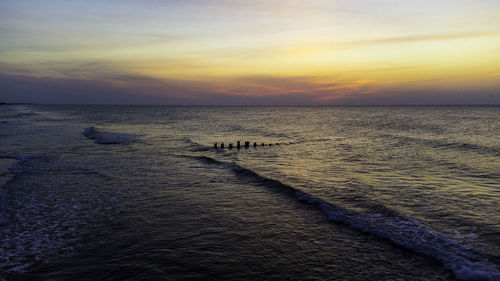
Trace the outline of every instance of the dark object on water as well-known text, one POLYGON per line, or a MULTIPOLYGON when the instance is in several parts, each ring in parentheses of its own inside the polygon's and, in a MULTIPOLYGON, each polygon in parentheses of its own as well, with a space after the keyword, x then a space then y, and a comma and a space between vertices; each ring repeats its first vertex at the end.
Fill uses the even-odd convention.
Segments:
POLYGON ((253 145, 254 148, 257 147, 257 143, 255 141, 253 145))
POLYGON ((269 146, 272 146, 272 144, 269 144, 269 146))
POLYGON ((237 149, 240 149, 241 148, 240 141, 237 141, 237 149))
POLYGON ((233 148, 233 144, 231 143, 230 142, 228 148, 231 149, 233 148))
POLYGON ((261 146, 265 146, 264 142, 263 144, 262 142, 261 146))
POLYGON ((281 145, 278 143, 276 143, 276 145, 281 145))
POLYGON ((222 141, 220 148, 221 146, 221 149, 224 149, 224 143, 222 141))
POLYGON ((214 149, 218 149, 217 142, 215 142, 214 145, 214 149))
POLYGON ((249 144, 250 142, 249 141, 245 141, 245 148, 249 148, 249 144))

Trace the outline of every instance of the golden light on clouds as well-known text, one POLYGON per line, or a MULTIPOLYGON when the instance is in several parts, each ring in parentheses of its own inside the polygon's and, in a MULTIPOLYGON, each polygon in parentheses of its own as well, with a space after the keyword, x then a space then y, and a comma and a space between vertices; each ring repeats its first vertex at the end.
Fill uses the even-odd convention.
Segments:
POLYGON ((208 95, 213 93, 238 96, 303 95, 303 103, 340 99, 347 94, 367 94, 376 95, 388 89, 412 90, 412 95, 418 95, 417 91, 465 89, 492 92, 500 91, 498 80, 494 79, 500 71, 500 21, 497 17, 500 5, 497 1, 484 1, 472 6, 466 1, 422 1, 410 4, 392 0, 366 1, 259 1, 250 3, 229 1, 198 1, 157 3, 78 1, 67 3, 57 2, 57 10, 50 7, 57 1, 48 0, 46 5, 30 5, 24 1, 5 1, 0 4, 2 21, 0 52, 1 75, 26 75, 39 78, 72 79, 101 82, 135 89, 144 82, 122 79, 127 76, 142 77, 141 81, 154 80, 159 94, 162 86, 166 96, 173 91, 195 88, 208 95), (180 87, 168 88, 173 82, 180 87))

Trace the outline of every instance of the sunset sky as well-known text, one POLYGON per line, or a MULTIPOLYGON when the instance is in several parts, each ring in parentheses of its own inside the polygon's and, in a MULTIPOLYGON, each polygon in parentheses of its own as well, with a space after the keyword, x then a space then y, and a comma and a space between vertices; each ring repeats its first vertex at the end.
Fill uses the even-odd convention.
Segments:
POLYGON ((169 1, 93 0, 44 0, 38 1, 0 0, 0 102, 143 104, 500 104, 500 0, 421 0, 417 1, 385 0, 234 1, 190 0, 169 1))

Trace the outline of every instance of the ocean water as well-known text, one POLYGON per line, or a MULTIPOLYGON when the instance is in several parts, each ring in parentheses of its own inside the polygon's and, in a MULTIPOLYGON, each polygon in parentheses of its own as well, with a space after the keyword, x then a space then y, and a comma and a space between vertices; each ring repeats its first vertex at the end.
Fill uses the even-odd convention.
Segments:
POLYGON ((496 106, 405 106, 321 107, 77 106, 12 105, 0 107, 0 280, 378 280, 500 280, 500 107, 496 106), (239 140, 251 142, 249 148, 226 148, 239 140), (214 149, 214 142, 225 144, 226 149, 214 149))

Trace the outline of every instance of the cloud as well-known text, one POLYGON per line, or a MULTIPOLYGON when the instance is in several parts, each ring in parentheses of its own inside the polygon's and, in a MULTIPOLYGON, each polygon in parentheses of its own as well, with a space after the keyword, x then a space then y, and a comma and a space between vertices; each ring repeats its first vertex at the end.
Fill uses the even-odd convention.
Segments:
POLYGON ((424 88, 419 89, 405 88, 393 88, 380 89, 374 92, 368 94, 360 93, 354 93, 336 101, 335 104, 342 105, 500 105, 500 91, 492 90, 485 90, 481 91, 462 89, 446 89, 424 88))
POLYGON ((178 104, 201 105, 277 105, 364 104, 500 104, 498 88, 485 88, 481 91, 477 88, 455 87, 455 89, 449 89, 426 86, 421 83, 402 84, 381 88, 366 80, 346 81, 330 76, 286 76, 258 75, 215 77, 200 77, 196 79, 178 79, 170 78, 162 79, 120 71, 118 66, 108 61, 92 61, 94 62, 53 65, 52 73, 64 72, 64 75, 40 77, 35 73, 14 65, 0 64, 0 102, 58 103, 73 104, 178 104))
POLYGON ((323 104, 334 101, 355 92, 368 92, 370 87, 368 81, 346 81, 336 80, 331 77, 315 76, 282 76, 260 75, 252 75, 226 78, 219 81, 212 81, 214 86, 219 92, 234 96, 238 96, 254 103, 263 104, 267 101, 273 104, 323 104))
POLYGON ((122 78, 131 82, 126 85, 114 85, 107 82, 72 79, 41 78, 29 76, 9 75, 0 75, 0 102, 22 102, 56 104, 175 104, 198 105, 316 105, 327 104, 350 105, 390 105, 403 104, 407 105, 446 104, 500 104, 500 92, 491 90, 480 92, 463 90, 409 89, 372 89, 366 86, 362 80, 357 87, 356 82, 349 84, 334 82, 319 82, 311 78, 303 77, 299 79, 292 77, 242 77, 226 82, 231 84, 246 80, 249 86, 241 86, 241 92, 232 92, 232 87, 224 88, 218 84, 196 81, 168 80, 162 80, 146 77, 124 75, 122 78), (277 91, 268 93, 265 89, 274 87, 277 91), (261 83, 262 88, 253 83, 261 83))
MULTIPOLYGON (((13 84, 24 93, 37 91, 36 87, 42 89, 48 100, 56 101, 60 99, 70 103, 99 103, 98 96, 95 92, 103 93, 108 92, 110 96, 117 97, 116 102, 121 103, 125 102, 119 97, 121 92, 125 99, 135 102, 147 103, 151 102, 192 104, 243 104, 247 103, 264 104, 268 103, 287 104, 316 104, 334 100, 348 93, 364 91, 367 87, 366 82, 355 82, 335 80, 331 77, 311 76, 287 76, 257 75, 214 77, 200 77, 192 79, 157 78, 121 71, 122 65, 110 61, 72 62, 61 62, 47 61, 36 66, 37 69, 43 69, 44 77, 37 71, 29 71, 15 65, 0 64, 4 67, 2 84, 8 84, 12 87, 2 90, 13 98, 17 89, 12 88, 13 84), (20 84, 32 85, 29 89, 20 84), (87 97, 85 91, 89 92, 87 97)), ((43 95, 34 96, 28 94, 26 102, 43 102, 43 95)), ((104 94, 102 102, 107 103, 113 102, 109 99, 104 94)), ((16 98, 19 102, 23 102, 20 98, 16 98)))
MULTIPOLYGON (((0 75, 0 100, 8 102, 20 102, 58 104, 165 104, 187 104, 197 102, 191 98, 206 94, 197 92, 195 88, 180 88, 175 85, 163 84, 161 89, 147 88, 137 89, 137 87, 118 87, 103 81, 96 81, 73 79, 42 78, 29 76, 7 75, 0 75), (179 95, 169 94, 171 92, 182 93, 186 96, 184 98, 179 95)), ((135 77, 133 82, 141 82, 145 85, 150 79, 135 77)))
POLYGON ((254 46, 242 46, 239 48, 235 48, 228 46, 223 46, 215 48, 197 50, 191 53, 199 55, 209 54, 213 57, 224 58, 243 58, 254 57, 257 59, 268 59, 297 57, 315 55, 315 56, 342 50, 346 50, 354 48, 361 48, 370 46, 381 45, 411 43, 423 42, 444 41, 463 39, 493 38, 500 37, 500 33, 433 33, 429 34, 424 34, 390 37, 384 37, 368 39, 348 41, 335 41, 325 40, 313 44, 299 41, 284 45, 254 46))
POLYGON ((337 43, 332 43, 333 45, 348 46, 354 46, 371 45, 382 44, 405 43, 411 42, 434 41, 445 40, 462 39, 475 38, 496 37, 500 37, 500 33, 453 33, 449 34, 428 34, 405 36, 395 37, 381 38, 371 39, 337 43))
POLYGON ((34 71, 24 67, 12 64, 6 63, 0 61, 0 74, 5 74, 24 75, 34 75, 35 72, 34 71))
POLYGON ((10 102, 89 104, 261 104, 322 104, 359 90, 363 87, 362 83, 345 83, 322 81, 317 77, 284 77, 254 76, 236 77, 203 81, 171 79, 159 79, 137 75, 115 73, 111 76, 107 76, 107 80, 90 80, 71 78, 60 78, 38 77, 23 75, 0 75, 0 100, 10 102))

